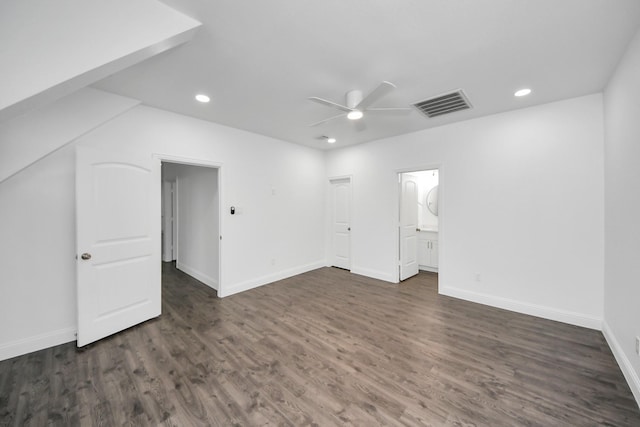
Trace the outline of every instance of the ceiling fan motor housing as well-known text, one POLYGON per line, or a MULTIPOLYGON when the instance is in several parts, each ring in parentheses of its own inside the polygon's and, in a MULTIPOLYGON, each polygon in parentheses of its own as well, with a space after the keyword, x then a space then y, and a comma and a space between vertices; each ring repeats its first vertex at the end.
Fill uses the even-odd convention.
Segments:
POLYGON ((346 93, 346 106, 352 109, 354 109, 361 102, 363 98, 363 94, 362 91, 358 90, 352 90, 346 93))

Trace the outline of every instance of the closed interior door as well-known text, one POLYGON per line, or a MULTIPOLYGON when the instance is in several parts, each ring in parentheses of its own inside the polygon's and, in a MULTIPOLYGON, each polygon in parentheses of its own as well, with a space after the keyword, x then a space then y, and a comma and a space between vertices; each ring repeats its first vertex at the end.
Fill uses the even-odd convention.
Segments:
POLYGON ((400 260, 399 277, 401 281, 418 274, 419 266, 417 254, 418 242, 418 183, 416 178, 410 174, 402 173, 400 181, 400 228, 399 232, 400 238, 400 260))
POLYGON ((175 181, 162 181, 162 234, 163 238, 162 247, 162 260, 166 262, 176 261, 176 234, 175 213, 176 209, 175 196, 175 181))
POLYGON ((332 265, 338 267, 350 270, 350 216, 351 184, 350 179, 331 180, 332 202, 332 265))
POLYGON ((77 345, 80 347, 149 319, 161 315, 160 223, 160 193, 159 164, 156 171, 150 157, 139 157, 126 153, 110 151, 106 152, 78 146, 76 160, 77 274, 78 333, 77 345))

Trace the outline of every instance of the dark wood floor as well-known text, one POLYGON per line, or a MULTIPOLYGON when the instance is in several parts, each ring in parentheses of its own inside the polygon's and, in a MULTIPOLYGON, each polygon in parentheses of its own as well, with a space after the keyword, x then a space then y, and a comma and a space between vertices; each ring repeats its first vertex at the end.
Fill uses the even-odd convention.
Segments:
POLYGON ((215 292, 166 264, 163 273, 163 316, 77 351, 72 343, 0 362, 0 426, 91 425, 243 426, 266 425, 370 426, 383 425, 482 426, 640 426, 640 411, 601 333, 437 295, 437 275, 425 272, 397 286, 328 267, 223 299, 217 299, 215 292))

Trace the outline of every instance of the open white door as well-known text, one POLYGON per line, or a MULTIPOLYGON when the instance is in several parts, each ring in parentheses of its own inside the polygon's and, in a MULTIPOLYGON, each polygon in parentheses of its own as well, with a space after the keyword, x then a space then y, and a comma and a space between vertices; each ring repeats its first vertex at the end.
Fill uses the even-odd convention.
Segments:
POLYGON ((332 265, 338 267, 350 270, 350 233, 351 229, 350 224, 350 200, 351 196, 350 179, 346 179, 331 180, 332 196, 332 228, 333 256, 332 265))
POLYGON ((101 151, 86 147, 78 147, 76 154, 76 188, 78 328, 77 345, 80 347, 149 319, 161 315, 160 218, 160 184, 159 167, 153 168, 153 158, 137 157, 129 153, 101 151))
POLYGON ((403 173, 400 180, 401 187, 400 200, 400 228, 399 232, 400 238, 400 280, 404 280, 418 274, 419 266, 417 257, 418 203, 418 186, 417 179, 413 176, 409 174, 403 173))

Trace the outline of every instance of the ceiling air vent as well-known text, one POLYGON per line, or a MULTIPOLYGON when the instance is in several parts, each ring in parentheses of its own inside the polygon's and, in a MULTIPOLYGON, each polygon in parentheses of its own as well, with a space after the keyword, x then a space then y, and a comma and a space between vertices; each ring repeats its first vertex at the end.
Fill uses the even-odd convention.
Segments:
POLYGON ((415 103, 413 106, 428 117, 431 118, 471 108, 471 105, 462 90, 459 90, 454 92, 449 93, 415 103))

